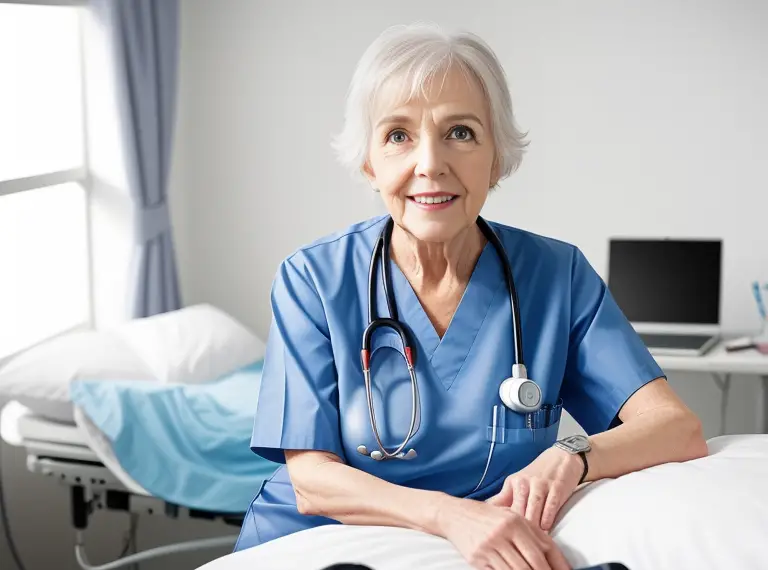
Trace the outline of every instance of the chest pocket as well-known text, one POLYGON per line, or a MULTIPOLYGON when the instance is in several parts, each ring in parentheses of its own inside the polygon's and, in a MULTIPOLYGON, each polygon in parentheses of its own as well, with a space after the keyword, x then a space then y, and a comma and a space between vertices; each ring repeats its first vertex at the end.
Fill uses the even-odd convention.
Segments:
POLYGON ((524 468, 534 460, 542 452, 553 445, 557 437, 562 409, 562 400, 553 405, 545 405, 537 412, 527 415, 517 413, 500 404, 495 405, 496 421, 485 428, 485 438, 489 446, 488 471, 484 480, 489 484, 496 484, 507 476, 524 468))
POLYGON ((502 404, 496 406, 496 417, 495 428, 493 421, 486 429, 486 440, 497 444, 534 443, 553 444, 556 438, 562 411, 563 402, 561 398, 556 404, 545 404, 535 413, 523 415, 510 410, 502 404))

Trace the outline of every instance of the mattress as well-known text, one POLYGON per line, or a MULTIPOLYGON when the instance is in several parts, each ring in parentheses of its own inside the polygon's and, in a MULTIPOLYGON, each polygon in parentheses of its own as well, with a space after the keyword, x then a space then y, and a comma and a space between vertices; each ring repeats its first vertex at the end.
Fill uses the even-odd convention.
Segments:
POLYGON ((51 420, 32 414, 23 414, 18 416, 17 421, 17 428, 19 436, 25 441, 31 441, 50 442, 88 447, 88 440, 84 433, 73 423, 65 423, 51 420))
POLYGON ((14 446, 25 447, 29 454, 63 459, 98 462, 107 467, 127 490, 135 494, 150 495, 147 491, 127 474, 116 459, 110 443, 104 434, 89 421, 87 417, 75 408, 75 423, 67 423, 53 420, 37 415, 28 408, 15 401, 10 401, 0 412, 0 436, 7 443, 14 446))

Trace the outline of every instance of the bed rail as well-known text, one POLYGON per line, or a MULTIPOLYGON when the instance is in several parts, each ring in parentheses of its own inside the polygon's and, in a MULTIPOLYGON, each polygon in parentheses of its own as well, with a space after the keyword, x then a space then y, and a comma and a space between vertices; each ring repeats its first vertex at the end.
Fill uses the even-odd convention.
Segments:
POLYGON ((173 504, 153 496, 136 494, 127 489, 104 464, 88 460, 35 455, 29 454, 27 458, 27 467, 29 471, 54 479, 59 483, 70 487, 71 515, 72 524, 76 531, 75 557, 82 570, 112 570, 158 557, 196 550, 234 546, 238 535, 232 535, 177 543, 123 556, 112 562, 96 566, 90 564, 86 554, 83 532, 87 527, 91 516, 97 510, 128 512, 132 517, 145 516, 163 516, 175 519, 187 518, 200 520, 219 521, 239 528, 242 524, 244 513, 220 513, 188 508, 173 504))

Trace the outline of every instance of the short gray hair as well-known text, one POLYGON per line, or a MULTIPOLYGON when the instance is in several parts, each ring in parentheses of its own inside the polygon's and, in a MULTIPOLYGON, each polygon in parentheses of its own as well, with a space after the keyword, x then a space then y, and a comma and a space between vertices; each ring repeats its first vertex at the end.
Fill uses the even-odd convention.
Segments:
POLYGON ((469 32, 448 33, 432 22, 394 26, 384 31, 366 50, 357 64, 347 95, 343 130, 331 142, 340 162, 355 177, 359 176, 367 158, 371 137, 373 108, 381 87, 394 76, 404 81, 404 88, 409 85, 408 99, 417 95, 438 72, 446 72, 455 64, 466 74, 470 73, 480 83, 489 106, 492 134, 495 145, 499 179, 509 176, 519 167, 527 142, 516 124, 505 73, 492 49, 479 37, 469 32))

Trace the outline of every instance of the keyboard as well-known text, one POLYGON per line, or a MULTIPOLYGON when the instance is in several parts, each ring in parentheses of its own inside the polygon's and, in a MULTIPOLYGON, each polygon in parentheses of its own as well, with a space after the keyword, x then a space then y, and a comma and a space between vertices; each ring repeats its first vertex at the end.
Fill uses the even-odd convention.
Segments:
POLYGON ((698 350, 702 348, 704 344, 712 339, 712 335, 696 334, 675 334, 653 333, 639 333, 640 337, 648 348, 665 349, 698 350))

